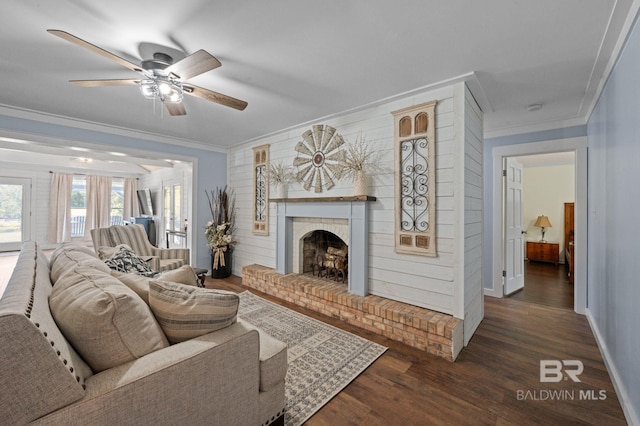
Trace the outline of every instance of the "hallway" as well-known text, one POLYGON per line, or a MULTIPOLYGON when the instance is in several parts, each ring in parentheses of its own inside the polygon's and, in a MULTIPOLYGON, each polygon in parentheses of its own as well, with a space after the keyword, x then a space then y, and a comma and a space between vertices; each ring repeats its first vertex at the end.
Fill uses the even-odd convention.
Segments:
POLYGON ((570 283, 567 274, 567 266, 563 264, 555 265, 551 263, 535 262, 529 262, 525 261, 524 268, 524 288, 508 297, 514 300, 518 300, 530 303, 561 308, 574 309, 574 285, 570 283))

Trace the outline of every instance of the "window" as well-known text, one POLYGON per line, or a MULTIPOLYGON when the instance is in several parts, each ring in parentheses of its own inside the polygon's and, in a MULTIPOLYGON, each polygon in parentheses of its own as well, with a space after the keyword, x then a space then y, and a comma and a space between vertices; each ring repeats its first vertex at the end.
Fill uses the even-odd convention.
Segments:
POLYGON ((111 220, 112 225, 123 225, 124 209, 124 178, 113 178, 112 181, 111 204, 110 212, 111 220))
MULTIPOLYGON (((73 179, 71 195, 71 237, 84 237, 87 208, 86 175, 74 175, 73 179)), ((112 178, 111 196, 110 203, 110 221, 111 225, 122 225, 124 212, 124 178, 112 178)))
POLYGON ((435 123, 434 119, 436 100, 428 103, 419 105, 394 112, 395 132, 395 152, 396 176, 395 181, 396 201, 395 248, 396 252, 432 256, 436 256, 435 221, 436 212, 435 205, 436 200, 435 165, 435 123))
POLYGON ((86 181, 85 176, 78 176, 74 175, 73 179, 71 197, 71 237, 83 237, 84 233, 86 214, 86 181))

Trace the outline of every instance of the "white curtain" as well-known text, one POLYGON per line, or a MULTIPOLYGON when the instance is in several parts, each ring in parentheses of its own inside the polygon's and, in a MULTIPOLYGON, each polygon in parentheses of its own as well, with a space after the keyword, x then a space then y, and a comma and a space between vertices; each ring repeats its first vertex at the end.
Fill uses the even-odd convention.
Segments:
POLYGON ((71 240, 71 197, 73 178, 73 174, 53 173, 51 181, 50 196, 49 230, 48 228, 49 238, 49 242, 54 243, 61 243, 71 240))
POLYGON ((133 217, 136 217, 140 215, 139 208, 139 204, 137 196, 137 178, 124 178, 124 205, 123 220, 129 220, 133 217))
POLYGON ((91 236, 90 231, 93 229, 107 227, 111 225, 111 220, 110 216, 111 206, 112 178, 105 176, 86 176, 86 216, 84 234, 85 240, 91 240, 91 236))

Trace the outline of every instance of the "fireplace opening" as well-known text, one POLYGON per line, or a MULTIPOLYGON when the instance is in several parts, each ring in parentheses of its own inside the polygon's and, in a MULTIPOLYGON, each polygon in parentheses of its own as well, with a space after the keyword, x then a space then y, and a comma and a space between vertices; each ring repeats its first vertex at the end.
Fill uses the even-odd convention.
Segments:
POLYGON ((311 232, 302 238, 303 251, 302 272, 339 281, 347 282, 348 266, 348 245, 338 236, 330 232, 323 230, 316 230, 311 232))

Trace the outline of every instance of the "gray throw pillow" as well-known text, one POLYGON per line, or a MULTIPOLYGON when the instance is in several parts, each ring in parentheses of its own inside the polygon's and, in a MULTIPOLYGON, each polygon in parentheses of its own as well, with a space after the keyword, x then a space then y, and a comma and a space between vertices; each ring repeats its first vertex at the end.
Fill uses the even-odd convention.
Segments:
POLYGON ((177 343, 224 328, 236 322, 239 303, 239 296, 232 292, 221 290, 208 289, 163 281, 151 280, 149 284, 149 304, 157 320, 170 343, 177 343))
POLYGON ((153 278, 143 276, 132 273, 123 273, 115 270, 110 273, 135 292, 149 305, 149 283, 152 279, 177 283, 194 286, 198 286, 198 278, 190 265, 185 265, 177 269, 161 272, 153 278))

